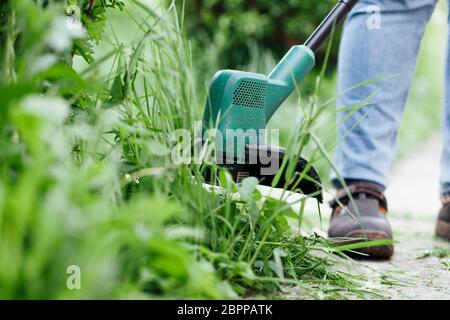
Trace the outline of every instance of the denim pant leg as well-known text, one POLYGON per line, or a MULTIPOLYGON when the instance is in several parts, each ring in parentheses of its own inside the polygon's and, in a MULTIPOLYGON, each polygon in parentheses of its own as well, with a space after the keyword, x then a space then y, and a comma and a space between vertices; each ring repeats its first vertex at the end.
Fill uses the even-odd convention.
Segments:
MULTIPOLYGON (((341 42, 338 65, 338 94, 342 95, 338 100, 338 109, 362 104, 370 95, 377 93, 366 104, 342 123, 350 111, 343 111, 338 113, 338 138, 339 142, 336 153, 336 164, 340 174, 345 179, 368 180, 386 187, 388 183, 388 177, 396 152, 397 134, 402 113, 413 77, 418 52, 425 26, 431 15, 437 0, 362 0, 347 17, 341 42), (368 20, 374 12, 379 12, 379 28, 369 28, 368 20), (376 79, 380 79, 368 84, 351 89, 359 84, 376 79)), ((336 182, 337 178, 336 173, 332 173, 330 178, 336 182)))
MULTIPOLYGON (((440 181, 441 185, 441 190, 443 194, 450 194, 450 34, 448 35, 447 46, 446 71, 445 79, 444 102, 442 108, 442 119, 443 145, 443 152, 441 160, 441 177, 440 181)), ((448 24, 450 27, 450 14, 448 20, 448 24)))

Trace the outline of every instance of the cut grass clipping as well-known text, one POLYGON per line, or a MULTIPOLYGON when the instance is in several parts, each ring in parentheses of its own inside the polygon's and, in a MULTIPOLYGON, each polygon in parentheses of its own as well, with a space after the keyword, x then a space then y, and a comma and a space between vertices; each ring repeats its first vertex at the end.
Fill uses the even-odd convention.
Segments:
MULTIPOLYGON (((317 234, 305 235, 288 223, 290 217, 302 221, 304 212, 295 212, 283 201, 263 197, 257 189, 255 179, 247 178, 240 186, 227 181, 227 172, 217 169, 225 182, 220 189, 205 187, 201 175, 204 166, 175 165, 170 161, 171 133, 180 127, 192 130, 192 123, 201 117, 205 85, 198 83, 190 47, 174 4, 154 6, 135 0, 119 6, 117 1, 98 1, 90 12, 70 0, 70 16, 72 28, 67 28, 66 1, 48 1, 16 0, 2 4, 0 102, 0 267, 0 298, 42 299, 57 298, 235 298, 257 293, 275 295, 286 286, 298 287, 298 296, 321 298, 342 298, 349 294, 363 297, 378 296, 379 292, 367 289, 364 284, 365 277, 335 268, 346 264, 337 247, 317 234), (84 30, 75 26, 84 23, 84 30), (79 277, 74 279, 74 269, 79 277)), ((316 160, 325 158, 322 147, 313 146, 318 140, 313 131, 321 110, 313 100, 303 107, 306 115, 289 147, 295 155, 312 143, 316 160)))

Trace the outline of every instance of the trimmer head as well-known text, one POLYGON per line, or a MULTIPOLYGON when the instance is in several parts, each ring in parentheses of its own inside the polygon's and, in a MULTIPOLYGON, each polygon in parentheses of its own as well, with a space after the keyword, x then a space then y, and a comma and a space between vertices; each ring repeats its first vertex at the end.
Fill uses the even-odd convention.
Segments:
POLYGON ((279 188, 283 188, 292 191, 300 191, 304 194, 316 198, 319 202, 323 202, 323 196, 320 176, 314 168, 307 160, 301 157, 297 158, 293 175, 287 180, 285 174, 287 166, 282 169, 280 169, 286 156, 285 149, 264 145, 245 145, 245 163, 240 163, 236 162, 231 164, 224 163, 222 166, 228 169, 232 176, 234 181, 238 183, 250 176, 258 178, 261 185, 279 188), (285 171, 280 173, 280 170, 285 171))

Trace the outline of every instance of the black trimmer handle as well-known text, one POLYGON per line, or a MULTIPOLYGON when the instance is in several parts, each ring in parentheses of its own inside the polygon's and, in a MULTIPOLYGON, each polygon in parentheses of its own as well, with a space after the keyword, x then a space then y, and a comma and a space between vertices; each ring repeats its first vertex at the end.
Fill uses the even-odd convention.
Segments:
POLYGON ((320 25, 313 33, 304 44, 314 52, 316 52, 325 41, 331 33, 335 25, 339 25, 345 17, 353 8, 358 2, 358 0, 340 0, 338 4, 337 4, 323 21, 320 25))

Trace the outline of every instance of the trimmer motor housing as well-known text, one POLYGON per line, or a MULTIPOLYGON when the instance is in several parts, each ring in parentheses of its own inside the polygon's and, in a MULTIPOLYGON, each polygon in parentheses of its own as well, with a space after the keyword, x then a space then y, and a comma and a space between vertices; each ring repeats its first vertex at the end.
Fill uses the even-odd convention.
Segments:
POLYGON ((265 129, 268 122, 274 113, 292 92, 296 86, 313 67, 315 63, 314 53, 305 46, 294 46, 272 72, 269 76, 262 74, 231 70, 222 70, 216 73, 211 82, 203 120, 204 129, 216 128, 222 136, 216 147, 218 152, 226 153, 227 158, 242 160, 244 159, 246 144, 264 144, 264 135, 260 131, 265 129))

